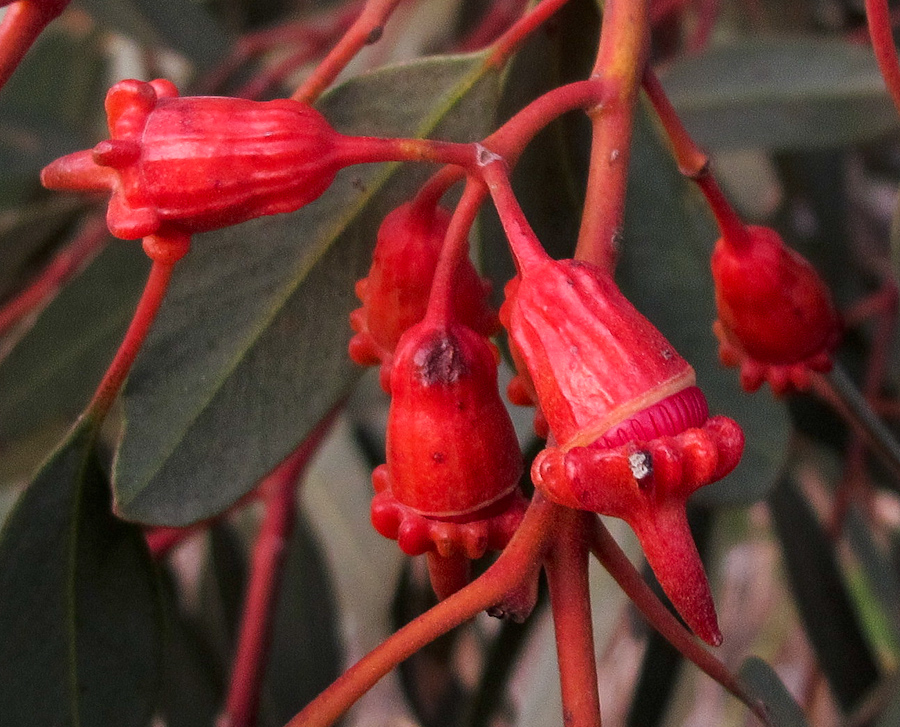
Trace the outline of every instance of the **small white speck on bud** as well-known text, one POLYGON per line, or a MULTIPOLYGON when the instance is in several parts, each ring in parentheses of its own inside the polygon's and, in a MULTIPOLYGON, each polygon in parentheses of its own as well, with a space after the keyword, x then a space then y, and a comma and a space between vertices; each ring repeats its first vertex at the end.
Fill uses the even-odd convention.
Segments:
POLYGON ((638 480, 642 480, 652 473, 648 453, 640 451, 629 455, 628 462, 634 477, 638 480))

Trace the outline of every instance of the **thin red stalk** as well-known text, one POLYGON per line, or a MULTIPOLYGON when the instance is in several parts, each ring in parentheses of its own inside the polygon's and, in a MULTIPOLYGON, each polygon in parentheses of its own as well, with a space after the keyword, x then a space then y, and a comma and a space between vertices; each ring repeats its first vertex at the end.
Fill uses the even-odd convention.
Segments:
POLYGON ((100 383, 85 413, 99 424, 108 412, 128 374, 135 359, 148 333, 166 293, 175 262, 154 261, 151 268, 145 287, 125 336, 111 364, 100 383))
POLYGON ((571 727, 600 727, 601 719, 588 578, 588 552, 587 535, 591 526, 592 514, 573 510, 566 510, 560 517, 553 542, 545 560, 555 630, 564 720, 571 727))
POLYGON ((511 248, 517 268, 521 271, 544 260, 546 253, 529 224, 515 196, 509 181, 507 168, 498 157, 483 168, 484 178, 490 192, 511 248))
POLYGON ((599 518, 594 518, 589 534, 591 550, 604 568, 611 574, 618 584, 651 625, 685 657, 745 704, 767 725, 768 720, 763 706, 746 691, 738 680, 722 662, 700 645, 660 600, 646 583, 599 518))
MULTIPOLYGON (((872 338, 872 344, 867 361, 867 367, 862 392, 867 402, 871 403, 879 395, 887 370, 898 313, 898 293, 896 284, 888 280, 884 285, 884 292, 877 297, 883 306, 877 314, 877 325, 872 338)), ((859 487, 866 482, 865 475, 865 439, 858 433, 854 433, 848 449, 842 480, 836 491, 831 515, 829 532, 835 537, 841 532, 846 513, 859 487)))
POLYGON ((716 219, 724 241, 734 249, 745 249, 750 246, 751 240, 744 224, 719 187, 710 170, 708 156, 697 146, 684 127, 655 73, 648 66, 643 75, 643 87, 670 141, 677 163, 682 174, 693 180, 704 195, 716 219))
POLYGON ((543 0, 533 8, 515 23, 494 42, 486 63, 490 67, 501 67, 526 39, 568 2, 568 0, 543 0))
POLYGON ((900 114, 900 63, 894 41, 888 4, 887 0, 866 0, 865 5, 868 25, 874 53, 886 85, 896 108, 900 114))
POLYGON ((10 4, 0 24, 0 89, 4 86, 34 42, 47 25, 60 15, 70 0, 21 0, 10 4))
POLYGON ((589 111, 592 123, 592 143, 590 164, 584 208, 575 256, 610 270, 614 267, 623 223, 634 109, 647 55, 649 36, 648 0, 606 0, 597 58, 592 75, 604 78, 607 94, 602 102, 589 111))
POLYGON ((252 727, 256 724, 261 688, 273 632, 274 619, 288 551, 287 546, 294 528, 296 519, 295 498, 297 482, 329 430, 334 417, 334 412, 321 422, 309 437, 264 479, 259 488, 265 501, 265 515, 254 545, 250 577, 225 710, 217 722, 217 727, 252 727))
POLYGON ((325 89, 330 85, 363 47, 376 41, 380 38, 384 25, 401 0, 367 0, 359 16, 329 53, 306 80, 298 88, 291 98, 306 103, 314 103, 325 89))
POLYGON ((449 321, 452 317, 454 305, 455 276, 460 264, 467 257, 469 248, 468 239, 469 232, 479 209, 486 195, 486 190, 482 184, 469 180, 449 224, 434 277, 426 317, 435 320, 449 321))
POLYGON ((427 644, 482 611, 501 602, 506 593, 521 585, 523 580, 534 573, 534 564, 540 560, 553 532, 560 508, 536 494, 516 534, 492 566, 481 576, 399 630, 357 662, 289 722, 287 727, 325 727, 334 723, 367 691, 394 667, 427 644))
POLYGON ((328 44, 324 39, 320 44, 306 46, 291 54, 278 63, 259 73, 235 92, 235 96, 254 100, 261 98, 266 91, 282 81, 295 70, 317 57, 328 44))
POLYGON ((381 162, 404 161, 427 162, 456 165, 471 170, 475 168, 476 162, 475 148, 474 144, 425 139, 387 138, 374 137, 346 137, 346 143, 338 145, 341 158, 334 161, 342 166, 353 164, 381 162))
POLYGON ((701 0, 698 15, 697 24, 687 43, 687 49, 688 53, 695 54, 700 52, 706 48, 708 44, 720 10, 721 0, 701 0))
POLYGON ((90 217, 75 238, 66 245, 26 288, 0 308, 0 337, 6 333, 27 316, 37 311, 44 305, 105 246, 109 236, 105 221, 101 215, 90 217))
POLYGON ((494 41, 506 30, 512 25, 517 16, 521 14, 525 5, 524 0, 495 0, 485 14, 478 26, 472 29, 459 43, 456 49, 461 52, 474 51, 482 48, 494 41))

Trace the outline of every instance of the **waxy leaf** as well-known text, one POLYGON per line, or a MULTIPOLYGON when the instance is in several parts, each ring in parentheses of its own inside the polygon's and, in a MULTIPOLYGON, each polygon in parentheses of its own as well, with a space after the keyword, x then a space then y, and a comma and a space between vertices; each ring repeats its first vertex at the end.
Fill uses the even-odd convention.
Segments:
POLYGON ((764 147, 770 149, 833 147, 874 138, 898 126, 898 118, 870 48, 840 40, 788 37, 751 40, 714 46, 703 54, 678 61, 664 74, 663 83, 684 124, 699 143, 710 150, 764 147))
MULTIPOLYGON (((366 274, 379 223, 386 213, 414 191, 417 178, 396 168, 379 166, 345 169, 322 198, 296 213, 262 218, 212 234, 195 236, 193 249, 175 271, 172 288, 127 384, 124 396, 126 423, 113 474, 117 512, 129 519, 178 526, 219 513, 248 490, 290 451, 344 394, 361 372, 347 357, 346 346, 351 334, 347 316, 358 304, 353 293, 354 281, 366 274)), ((423 135, 476 141, 484 135, 494 107, 496 74, 484 66, 482 55, 427 60, 357 78, 336 89, 322 104, 322 111, 339 130, 350 133, 402 136, 423 135)))
POLYGON ((134 310, 149 269, 149 262, 138 244, 115 240, 42 311, 34 324, 0 363, 0 452, 6 443, 30 434, 49 424, 70 424, 86 405, 115 353, 134 310))
POLYGON ((75 428, 40 470, 8 518, 0 535, 0 664, 0 721, 3 725, 111 727, 144 727, 154 710, 162 654, 161 605, 154 568, 139 529, 116 519, 110 512, 109 486, 95 455, 90 425, 84 422, 75 428))
POLYGON ((767 663, 756 657, 751 657, 745 660, 740 670, 739 675, 747 690, 764 704, 772 727, 807 727, 807 722, 802 711, 772 668, 767 663))
POLYGON ((717 342, 710 328, 716 316, 709 260, 712 245, 718 235, 714 222, 688 181, 681 176, 645 112, 637 115, 632 153, 622 253, 617 270, 617 281, 636 307, 655 324, 696 371, 698 383, 708 398, 711 413, 730 416, 743 427, 746 442, 742 460, 734 472, 720 482, 703 488, 694 496, 695 501, 710 504, 748 504, 763 498, 774 482, 788 444, 789 425, 784 407, 776 403, 766 390, 751 396, 741 391, 736 370, 723 368, 718 361, 717 342))

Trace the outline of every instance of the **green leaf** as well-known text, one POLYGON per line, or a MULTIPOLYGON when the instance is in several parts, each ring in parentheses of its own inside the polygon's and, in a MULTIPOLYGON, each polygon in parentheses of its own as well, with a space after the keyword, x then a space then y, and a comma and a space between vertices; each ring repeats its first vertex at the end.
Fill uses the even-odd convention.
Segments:
POLYGON ((208 68, 223 58, 230 48, 231 40, 225 31, 200 3, 181 0, 81 0, 81 4, 102 24, 108 26, 149 46, 162 45, 181 53, 202 68, 208 68))
MULTIPOLYGON (((254 486, 329 411, 361 373, 345 354, 350 334, 348 314, 357 304, 353 294, 354 281, 366 274, 380 219, 411 192, 423 177, 398 173, 395 165, 346 169, 322 198, 297 213, 262 218, 218 232, 195 237, 194 248, 176 270, 172 288, 125 388, 125 428, 115 465, 114 482, 117 512, 137 521, 180 525, 217 514, 254 486)), ((479 139, 493 115, 496 77, 477 55, 431 59, 385 70, 346 82, 324 101, 323 110, 336 127, 348 133, 479 139)))
POLYGON ((0 363, 0 449, 8 442, 30 435, 48 425, 71 423, 87 403, 116 351, 133 312, 150 265, 138 244, 114 241, 43 310, 33 326, 0 363))
POLYGON ((76 427, 38 473, 6 521, 0 541, 0 664, 0 720, 4 724, 55 727, 62 724, 89 727, 140 727, 147 724, 154 707, 162 652, 161 623, 162 613, 156 575, 140 530, 111 516, 108 484, 94 453, 90 423, 76 427))
POLYGON ((773 149, 832 147, 874 138, 898 127, 897 114, 885 90, 884 84, 870 48, 840 40, 813 38, 771 37, 715 46, 703 54, 678 61, 664 74, 663 83, 686 127, 701 145, 713 150, 762 147, 773 149))
POLYGON ((735 471, 721 482, 705 487, 694 497, 697 503, 721 505, 746 505, 765 497, 781 467, 788 441, 789 425, 784 407, 775 402, 767 390, 749 396, 740 389, 737 373, 718 364, 717 343, 710 326, 716 317, 713 288, 708 259, 717 231, 710 214, 688 182, 680 174, 645 112, 637 116, 631 162, 622 253, 617 272, 617 281, 636 307, 661 330, 685 359, 696 369, 698 384, 708 397, 711 413, 733 417, 744 430, 746 443, 742 460, 735 471))
POLYGON ((821 527, 809 504, 788 477, 784 477, 768 498, 776 533, 781 544, 785 567, 804 627, 818 658, 818 664, 827 679, 836 700, 843 710, 849 711, 858 705, 879 680, 879 668, 865 637, 837 564, 833 543, 821 527))
POLYGON ((772 668, 764 661, 756 657, 750 657, 745 660, 738 675, 749 692, 763 702, 767 710, 771 725, 775 727, 807 727, 807 721, 802 711, 772 668))

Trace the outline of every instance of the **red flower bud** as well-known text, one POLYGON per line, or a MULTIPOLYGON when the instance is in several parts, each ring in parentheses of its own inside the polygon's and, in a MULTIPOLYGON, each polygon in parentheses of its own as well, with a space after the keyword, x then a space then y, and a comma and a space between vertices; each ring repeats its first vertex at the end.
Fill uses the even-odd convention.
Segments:
POLYGON ((694 371, 654 326, 629 303, 606 272, 590 264, 573 260, 557 261, 533 252, 520 263, 520 280, 500 312, 529 377, 553 439, 535 461, 532 471, 534 482, 551 500, 566 506, 619 517, 627 521, 638 536, 648 560, 668 596, 697 634, 713 644, 720 641, 713 603, 704 571, 687 525, 684 502, 697 489, 724 476, 736 466, 743 448, 743 436, 737 423, 725 417, 709 418, 705 397, 694 385, 694 371))
POLYGON ((169 81, 159 80, 148 83, 128 79, 113 86, 105 100, 111 139, 99 143, 93 150, 77 152, 54 161, 42 171, 42 183, 50 189, 112 191, 106 220, 113 235, 127 240, 152 235, 165 225, 187 233, 216 229, 260 216, 292 211, 316 199, 329 186, 341 165, 336 152, 338 140, 344 138, 335 132, 321 114, 308 105, 287 99, 265 102, 223 97, 179 97, 176 89, 169 81))
POLYGON ((754 392, 766 379, 778 395, 793 388, 804 389, 809 385, 809 371, 828 371, 831 367, 831 353, 840 341, 841 325, 828 289, 809 262, 788 247, 773 229, 751 225, 746 228, 749 244, 735 244, 724 235, 717 243, 711 261, 719 317, 713 327, 720 344, 719 356, 725 365, 740 367, 742 388, 754 392))
MULTIPOLYGON (((351 326, 357 333, 350 342, 349 351, 351 358, 360 365, 381 364, 382 387, 388 391, 393 352, 404 332, 424 318, 438 261, 451 216, 449 212, 439 207, 406 203, 391 212, 380 226, 369 275, 357 283, 356 292, 363 305, 351 313, 351 326)), ((497 317, 485 301, 491 285, 479 277, 470 261, 464 260, 457 269, 453 295, 454 320, 486 336, 496 333, 499 328, 497 317)))
POLYGON ((481 557, 487 548, 504 548, 524 512, 524 501, 517 487, 524 466, 513 426, 497 390, 497 356, 494 347, 483 337, 462 324, 436 324, 427 319, 406 331, 397 348, 391 375, 391 401, 387 432, 387 463, 374 471, 373 480, 377 493, 372 505, 372 520, 376 529, 388 538, 397 539, 402 550, 412 555, 435 551, 445 558, 458 554, 470 559, 481 557))

